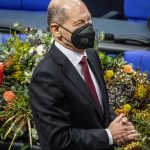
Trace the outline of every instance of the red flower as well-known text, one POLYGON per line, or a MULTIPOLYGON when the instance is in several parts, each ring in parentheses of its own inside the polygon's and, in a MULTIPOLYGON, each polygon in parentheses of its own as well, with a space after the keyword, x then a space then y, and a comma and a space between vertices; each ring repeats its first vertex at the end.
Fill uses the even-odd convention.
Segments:
POLYGON ((0 63, 0 86, 2 84, 3 80, 3 75, 4 69, 4 65, 1 61, 0 63))
POLYGON ((17 99, 17 96, 11 91, 6 91, 3 93, 3 97, 4 99, 7 103, 8 104, 12 105, 11 104, 17 99))

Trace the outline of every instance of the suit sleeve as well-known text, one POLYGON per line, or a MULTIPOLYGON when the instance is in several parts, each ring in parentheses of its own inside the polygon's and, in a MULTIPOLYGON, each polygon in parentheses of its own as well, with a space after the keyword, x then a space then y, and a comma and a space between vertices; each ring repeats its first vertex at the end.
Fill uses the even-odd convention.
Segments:
POLYGON ((70 121, 69 117, 70 115, 70 111, 67 105, 67 102, 65 98, 65 93, 63 92, 63 88, 61 87, 59 79, 51 73, 47 72, 36 72, 32 78, 29 88, 29 92, 31 100, 31 107, 35 124, 36 126, 39 137, 42 150, 96 150, 105 149, 109 148, 109 141, 107 133, 104 129, 87 129, 73 128, 70 121))

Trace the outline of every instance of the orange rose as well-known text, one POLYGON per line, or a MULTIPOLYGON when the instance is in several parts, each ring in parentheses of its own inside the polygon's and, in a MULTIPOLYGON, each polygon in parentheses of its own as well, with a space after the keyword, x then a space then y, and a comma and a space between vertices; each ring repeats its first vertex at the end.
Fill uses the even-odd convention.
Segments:
POLYGON ((3 93, 3 97, 4 99, 7 103, 8 104, 12 105, 11 104, 17 99, 17 96, 11 91, 6 91, 3 93))
POLYGON ((1 61, 0 63, 0 86, 2 84, 3 80, 3 75, 4 69, 4 65, 1 61))
POLYGON ((128 65, 123 65, 123 68, 124 72, 128 73, 132 73, 133 71, 133 70, 132 66, 128 65))

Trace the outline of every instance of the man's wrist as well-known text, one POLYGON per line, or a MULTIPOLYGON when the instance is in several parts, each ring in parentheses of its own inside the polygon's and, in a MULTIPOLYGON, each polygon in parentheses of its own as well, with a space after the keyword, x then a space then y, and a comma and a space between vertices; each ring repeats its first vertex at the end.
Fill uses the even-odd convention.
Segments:
POLYGON ((112 135, 109 129, 105 129, 108 135, 109 141, 109 145, 113 145, 113 140, 112 135))

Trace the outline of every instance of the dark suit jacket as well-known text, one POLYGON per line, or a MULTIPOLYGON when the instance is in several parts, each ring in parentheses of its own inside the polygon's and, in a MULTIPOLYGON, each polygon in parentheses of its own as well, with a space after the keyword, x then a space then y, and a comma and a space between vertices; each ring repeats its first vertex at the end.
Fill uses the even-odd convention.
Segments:
POLYGON ((91 68, 96 77, 98 83, 101 89, 102 93, 102 97, 104 108, 104 119, 102 120, 100 116, 100 113, 91 94, 90 93, 87 88, 84 81, 75 68, 65 55, 53 44, 46 57, 42 60, 34 71, 30 85, 30 89, 31 105, 33 116, 39 136, 42 150, 101 150, 99 149, 106 150, 110 150, 109 143, 108 135, 104 129, 107 128, 110 121, 110 115, 109 111, 107 91, 104 83, 102 70, 100 62, 97 53, 92 49, 87 50, 88 61, 91 68))

